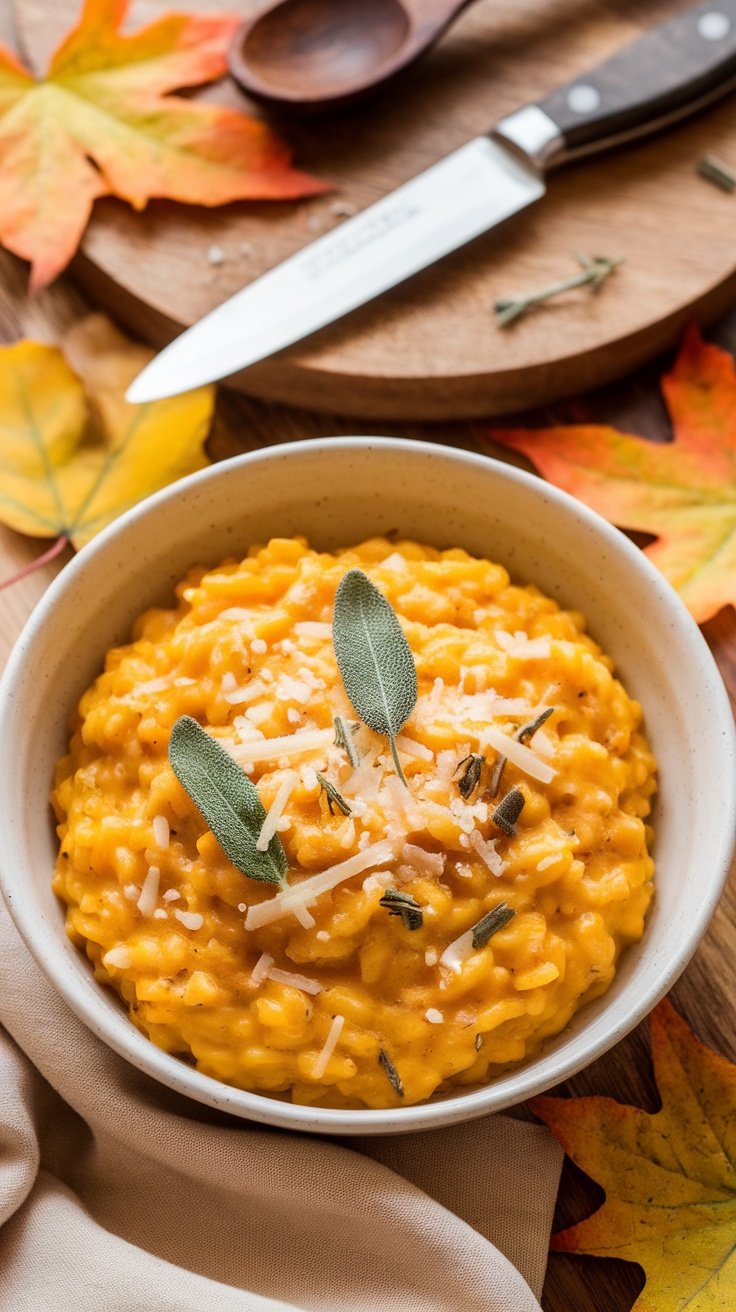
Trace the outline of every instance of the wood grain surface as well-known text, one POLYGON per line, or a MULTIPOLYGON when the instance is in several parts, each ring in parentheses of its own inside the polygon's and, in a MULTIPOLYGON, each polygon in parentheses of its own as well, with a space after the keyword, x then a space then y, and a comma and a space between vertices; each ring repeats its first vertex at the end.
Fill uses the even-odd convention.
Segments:
MULTIPOLYGON (((704 323, 725 310, 736 294, 735 200, 696 175, 697 160, 708 151, 735 163, 736 96, 729 101, 647 142, 569 167, 552 176, 548 196, 516 219, 322 333, 241 375, 240 385, 251 394, 318 408, 327 396, 334 411, 359 416, 453 418, 542 403, 610 379, 671 344, 694 309, 704 323), (583 289, 504 330, 493 321, 494 299, 537 288, 576 271, 575 251, 625 259, 598 297, 583 289)), ((335 182, 336 193, 304 204, 240 204, 210 211, 155 201, 142 216, 113 199, 99 202, 73 272, 91 294, 147 339, 159 345, 263 271, 340 222, 335 199, 362 209, 527 101, 542 96, 612 54, 646 27, 683 9, 683 0, 477 0, 436 47, 371 102, 320 119, 303 115, 283 125, 301 165, 335 182), (208 260, 208 248, 215 243, 226 257, 216 268, 208 260)), ((79 0, 14 0, 18 42, 38 70, 78 10, 79 0)), ((257 0, 177 0, 177 8, 254 10, 257 0)), ((135 23, 162 11, 167 0, 134 0, 130 16, 135 23)), ((227 80, 206 95, 248 106, 227 80)), ((438 0, 404 0, 413 13, 437 5, 438 0)))
MULTIPOLYGON (((474 448, 474 429, 471 425, 446 422, 435 425, 349 421, 329 413, 307 413, 257 401, 222 390, 209 452, 215 459, 267 445, 325 435, 366 432, 419 437, 474 448)), ((706 937, 671 995, 675 1004, 702 1039, 736 1061, 736 1030, 733 1019, 736 1000, 736 878, 734 874, 706 937)), ((639 1268, 628 1263, 552 1255, 543 1296, 544 1312, 628 1312, 643 1282, 639 1268)), ((670 435, 657 384, 661 361, 620 384, 590 397, 532 415, 536 422, 603 420, 659 441, 670 435)), ((46 340, 61 340, 68 325, 86 308, 81 295, 62 282, 32 302, 24 294, 24 274, 17 262, 0 255, 0 340, 8 341, 26 333, 46 340)), ((651 1071, 646 1024, 641 1026, 617 1047, 554 1092, 562 1094, 604 1094, 654 1110, 657 1104, 651 1071)), ((0 594, 0 666, 4 663, 17 632, 62 560, 0 594)), ((600 1191, 568 1162, 563 1174, 556 1219, 557 1228, 584 1217, 601 1199, 600 1191)), ((728 608, 704 629, 736 707, 736 614, 728 608)), ((0 579, 39 553, 39 544, 0 527, 0 579)), ((715 339, 736 352, 736 312, 717 329, 715 339)))

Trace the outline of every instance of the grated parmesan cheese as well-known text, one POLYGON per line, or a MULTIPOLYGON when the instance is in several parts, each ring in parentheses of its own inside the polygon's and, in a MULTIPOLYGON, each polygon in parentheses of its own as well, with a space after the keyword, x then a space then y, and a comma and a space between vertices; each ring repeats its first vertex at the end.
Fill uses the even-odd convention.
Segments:
POLYGON ((159 849, 164 850, 169 847, 170 837, 170 828, 169 823, 166 817, 159 814, 154 817, 152 824, 154 839, 159 849))
POLYGON ((316 875, 303 880, 297 885, 285 889, 269 900, 250 907, 246 917, 245 926, 251 930, 294 913, 295 906, 309 906, 318 896, 364 870, 391 860, 394 854, 393 845, 385 841, 381 841, 316 875))
POLYGON ((300 755, 309 752, 321 751, 334 741, 334 733, 331 729, 306 730, 289 735, 254 741, 236 743, 225 739, 218 740, 238 764, 243 765, 300 755))
POLYGON ((425 950, 425 964, 430 967, 431 967, 437 964, 439 957, 437 950, 433 948, 429 948, 425 950))
POLYGON ((140 890, 139 886, 133 883, 127 883, 123 889, 123 894, 126 899, 133 902, 136 902, 140 894, 140 890))
POLYGON ((298 724, 301 718, 300 713, 293 707, 289 707, 287 710, 287 719, 289 723, 298 724))
POLYGON ((289 769, 285 774, 265 818, 256 843, 257 850, 264 853, 276 832, 276 827, 286 805, 298 779, 297 773, 289 769))
POLYGON ((332 629, 330 624, 316 621, 299 621, 294 626, 294 631, 299 637, 331 638, 332 634, 332 629))
POLYGON ((262 679, 255 679, 250 684, 238 686, 234 684, 222 693, 224 698, 230 705, 245 705, 255 700, 267 692, 266 682, 262 679))
POLYGON ((493 725, 489 725, 483 731, 482 735, 488 745, 504 756, 512 763, 529 776, 543 783, 549 783, 556 775, 556 770, 547 763, 541 760, 531 749, 493 725))
POLYGON ((319 982, 298 974, 282 970, 273 966, 268 969, 268 978, 274 981, 297 989, 312 995, 316 995, 320 993, 323 987, 319 982))
POLYGON ((195 931, 201 928, 204 922, 202 914, 187 911, 176 908, 174 911, 174 915, 184 927, 190 930, 195 931))
POLYGON ((485 839, 478 830, 473 830, 469 836, 469 844, 494 876, 498 877, 502 875, 506 867, 505 863, 498 853, 493 839, 485 839))
POLYGON ((170 903, 179 900, 181 896, 178 890, 171 888, 163 892, 162 899, 165 903, 170 903))
POLYGON ((470 928, 445 948, 439 959, 440 966, 459 974, 463 964, 472 954, 474 950, 472 942, 474 929, 470 928))
POLYGON ((333 1019, 325 1042, 318 1056, 313 1069, 313 1079, 322 1079, 330 1059, 334 1052, 345 1022, 345 1017, 337 1014, 333 1019))
POLYGON ((251 641, 251 649, 255 654, 262 655, 266 653, 268 649, 267 643, 262 638, 256 637, 251 641))
POLYGON ((444 871, 444 856, 440 853, 433 853, 413 844, 405 843, 400 854, 402 860, 415 869, 427 875, 441 878, 444 871))
POLYGON ((316 922, 314 918, 305 906, 298 906, 294 908, 294 915, 298 922, 305 928, 312 928, 316 922))
POLYGON ((267 978, 270 967, 274 964, 274 958, 265 951, 257 961, 251 973, 250 981, 253 985, 257 986, 267 978))
POLYGON ((153 912, 153 918, 159 920, 164 920, 168 918, 168 913, 164 908, 158 907, 153 912))
POLYGON ((305 706, 310 700, 313 691, 304 679, 297 679, 287 674, 283 674, 279 679, 275 694, 278 701, 294 701, 305 706))
POLYGON ((156 866, 151 866, 147 873, 137 903, 138 910, 145 916, 151 916, 157 904, 159 893, 160 869, 156 866))
POLYGON ((322 942, 326 942, 330 940, 330 935, 328 931, 324 930, 317 931, 315 936, 318 941, 322 942))
POLYGON ((427 1021, 432 1024, 442 1024, 444 1021, 443 1013, 437 1009, 433 1008, 428 1008, 424 1014, 427 1021))
POLYGON ((434 753, 424 745, 414 740, 403 735, 399 735, 396 739, 396 745, 399 751, 411 757, 432 762, 434 759, 434 753))
POLYGON ((232 692, 237 685, 234 673, 231 671, 227 671, 222 677, 220 687, 222 693, 232 692))

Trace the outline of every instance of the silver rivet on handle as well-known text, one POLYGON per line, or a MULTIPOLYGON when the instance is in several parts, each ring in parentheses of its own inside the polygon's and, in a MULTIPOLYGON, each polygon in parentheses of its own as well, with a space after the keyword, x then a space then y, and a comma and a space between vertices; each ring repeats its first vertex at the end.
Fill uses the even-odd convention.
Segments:
POLYGON ((601 105, 601 95, 595 87, 589 84, 580 83, 571 87, 567 94, 567 105, 574 113, 585 114, 593 112, 601 105))
POLYGON ((705 40, 713 42, 721 40, 727 36, 731 30, 732 24, 731 19, 725 14, 719 11, 708 11, 700 16, 697 22, 697 32, 705 40))

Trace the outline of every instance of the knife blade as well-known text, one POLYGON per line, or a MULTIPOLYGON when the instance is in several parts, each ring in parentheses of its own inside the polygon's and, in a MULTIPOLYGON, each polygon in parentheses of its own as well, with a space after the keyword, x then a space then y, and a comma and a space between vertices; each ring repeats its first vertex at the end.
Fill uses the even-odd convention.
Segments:
POLYGON ((272 355, 346 315, 541 199, 546 191, 546 175, 560 164, 658 130, 714 101, 736 87, 736 0, 707 0, 652 29, 593 70, 500 121, 487 136, 478 137, 255 280, 176 338, 145 367, 128 389, 127 400, 138 403, 159 399, 226 377, 272 355))

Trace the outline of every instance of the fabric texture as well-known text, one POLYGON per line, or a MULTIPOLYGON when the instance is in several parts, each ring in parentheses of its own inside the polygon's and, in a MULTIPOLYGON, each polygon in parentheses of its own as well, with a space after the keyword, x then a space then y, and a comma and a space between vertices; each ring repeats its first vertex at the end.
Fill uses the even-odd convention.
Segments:
POLYGON ((166 1090, 112 1053, 71 1013, 32 959, 0 903, 0 1311, 13 1312, 270 1312, 537 1312, 563 1153, 546 1129, 499 1115, 434 1132, 340 1142, 262 1128, 224 1116, 166 1090))

